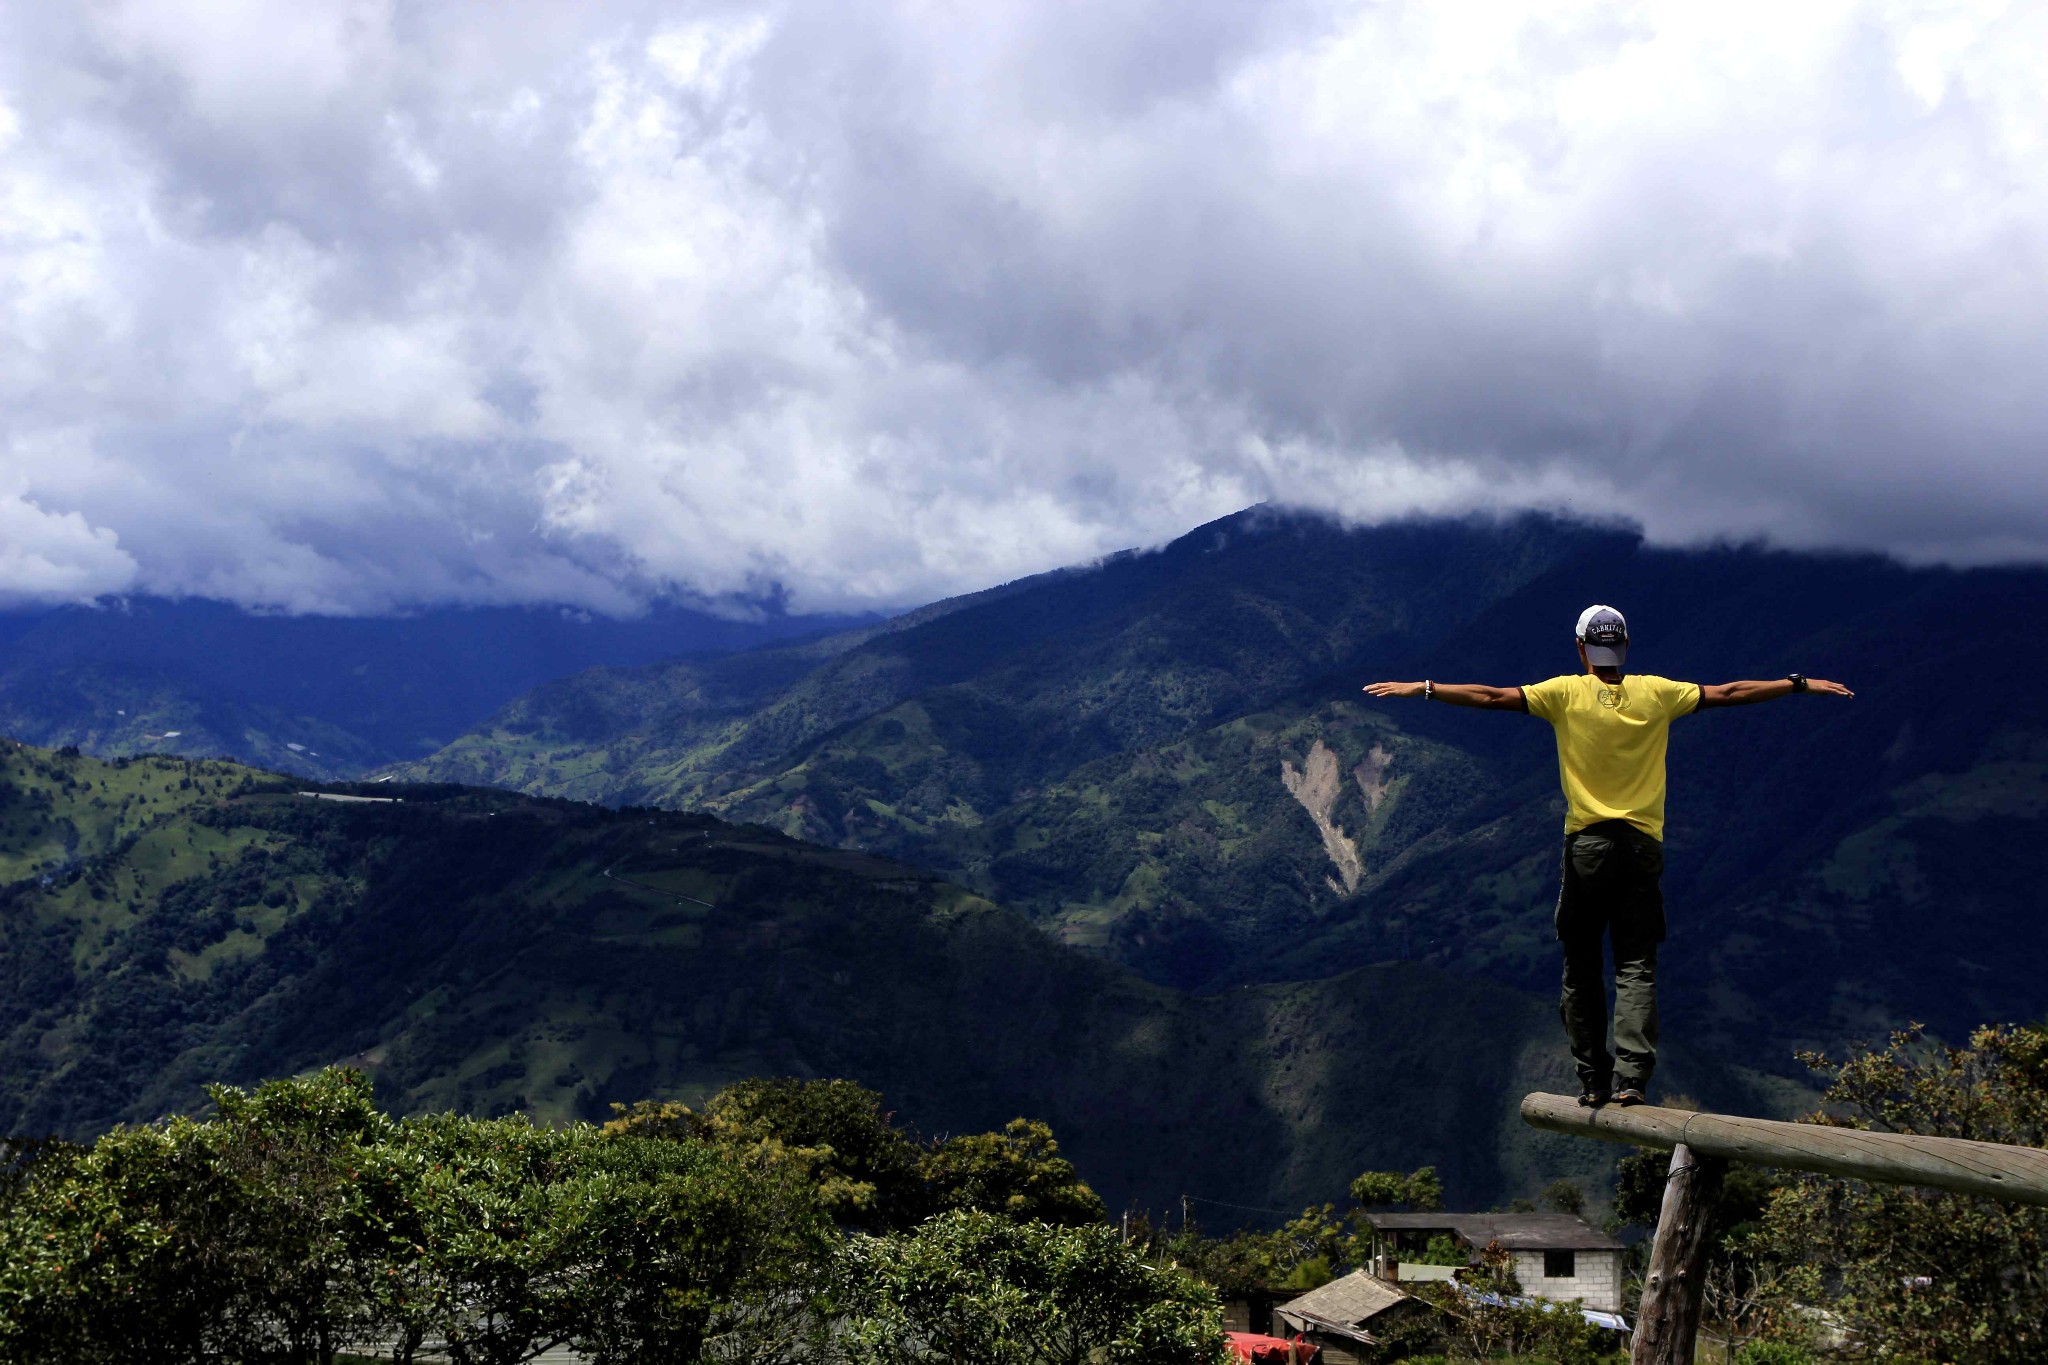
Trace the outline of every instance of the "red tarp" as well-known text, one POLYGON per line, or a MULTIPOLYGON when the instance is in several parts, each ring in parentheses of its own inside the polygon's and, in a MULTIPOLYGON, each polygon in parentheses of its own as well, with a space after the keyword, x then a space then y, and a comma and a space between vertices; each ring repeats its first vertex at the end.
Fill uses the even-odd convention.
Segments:
POLYGON ((1299 1338, 1293 1341, 1284 1338, 1248 1333, 1226 1332, 1229 1348, 1236 1359, 1255 1365, 1320 1365, 1320 1348, 1299 1338))

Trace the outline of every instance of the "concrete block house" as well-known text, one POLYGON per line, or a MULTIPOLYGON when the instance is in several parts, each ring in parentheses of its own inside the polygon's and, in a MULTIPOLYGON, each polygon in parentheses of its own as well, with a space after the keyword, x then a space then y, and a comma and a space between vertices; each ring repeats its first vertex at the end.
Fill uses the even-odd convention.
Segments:
POLYGON ((1611 1313, 1622 1312, 1621 1243, 1572 1214, 1432 1213, 1377 1213, 1368 1215, 1373 1229, 1373 1264, 1394 1280, 1442 1278, 1442 1269, 1416 1263, 1416 1256, 1435 1239, 1448 1237, 1471 1264, 1489 1243, 1497 1243, 1512 1256, 1515 1275, 1525 1293, 1554 1301, 1575 1301, 1585 1308, 1611 1313), (1404 1274, 1404 1254, 1410 1268, 1404 1274))

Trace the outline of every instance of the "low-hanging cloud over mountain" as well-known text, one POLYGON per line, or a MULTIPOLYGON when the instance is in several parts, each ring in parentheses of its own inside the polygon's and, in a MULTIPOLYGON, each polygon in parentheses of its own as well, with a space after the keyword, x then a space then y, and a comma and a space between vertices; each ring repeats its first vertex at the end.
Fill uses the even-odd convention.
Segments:
POLYGON ((799 610, 902 604, 1152 540, 1262 498, 1366 517, 1530 504, 1638 519, 1658 538, 1739 535, 1970 561, 2048 553, 2048 105, 2048 12, 2003 4, 1383 5, 1187 0, 562 5, 395 0, 111 0, 0 8, 0 594, 49 601, 128 591, 202 594, 290 610, 376 611, 425 602, 553 600, 620 612, 662 590, 717 598, 785 589, 799 610))

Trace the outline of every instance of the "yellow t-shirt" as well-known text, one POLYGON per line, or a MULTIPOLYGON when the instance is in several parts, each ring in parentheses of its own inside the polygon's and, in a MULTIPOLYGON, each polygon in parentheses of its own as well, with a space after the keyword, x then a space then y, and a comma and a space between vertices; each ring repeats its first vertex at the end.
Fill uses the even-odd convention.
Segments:
POLYGON ((1529 712, 1550 722, 1555 731, 1561 779, 1568 806, 1565 830, 1568 835, 1602 820, 1625 819, 1661 842, 1665 820, 1667 747, 1669 722, 1698 708, 1700 686, 1651 675, 1625 675, 1621 683, 1611 687, 1590 673, 1558 676, 1522 689, 1529 712))

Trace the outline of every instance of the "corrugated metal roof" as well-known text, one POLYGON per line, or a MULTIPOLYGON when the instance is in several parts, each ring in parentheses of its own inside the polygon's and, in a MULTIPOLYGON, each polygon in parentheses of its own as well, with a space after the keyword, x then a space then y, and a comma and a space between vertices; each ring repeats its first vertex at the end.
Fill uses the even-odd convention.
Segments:
POLYGON ((1364 1325, 1369 1319, 1408 1299, 1409 1295, 1361 1270, 1352 1272, 1302 1296, 1277 1306, 1277 1311, 1356 1327, 1364 1325))
POLYGON ((1370 1213, 1367 1218, 1381 1231, 1453 1232, 1478 1249, 1493 1241, 1510 1250, 1620 1250, 1623 1244, 1574 1215, 1501 1213, 1468 1214, 1440 1213, 1370 1213))

